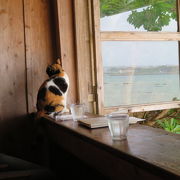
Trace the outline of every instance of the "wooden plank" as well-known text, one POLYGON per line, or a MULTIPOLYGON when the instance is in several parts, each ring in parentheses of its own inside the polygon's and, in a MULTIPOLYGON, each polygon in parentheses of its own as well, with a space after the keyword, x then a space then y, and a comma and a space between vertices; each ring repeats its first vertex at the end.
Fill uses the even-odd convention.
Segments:
MULTIPOLYGON (((177 2, 177 18, 178 28, 178 32, 180 32, 180 0, 175 1, 177 2)), ((180 40, 178 43, 179 57, 179 84, 180 82, 180 40)))
POLYGON ((97 108, 98 114, 103 114, 104 100, 104 91, 103 74, 103 65, 101 53, 101 47, 100 27, 100 11, 99 6, 100 8, 99 0, 94 0, 93 2, 92 0, 93 6, 93 16, 94 34, 94 42, 95 60, 96 72, 96 76, 97 100, 97 108))
MULTIPOLYGON (((21 0, 0 0, 0 59, 1 64, 0 71, 1 82, 0 95, 0 123, 2 123, 6 120, 6 124, 8 124, 8 119, 14 119, 21 116, 25 115, 27 113, 26 102, 26 98, 25 65, 24 40, 23 17, 23 6, 21 0)), ((3 130, 2 124, 0 126, 3 130)))
POLYGON ((94 34, 94 30, 93 11, 92 1, 90 0, 88 0, 88 10, 89 24, 90 40, 90 53, 91 69, 92 84, 91 93, 89 95, 89 102, 92 102, 92 113, 97 114, 97 108, 96 89, 97 86, 95 85, 97 84, 96 81, 96 72, 95 59, 96 59, 94 50, 95 48, 94 34))
POLYGON ((107 32, 101 32, 101 41, 179 41, 180 39, 180 33, 178 32, 171 32, 173 33, 165 32, 113 32, 115 31, 111 32, 109 31, 107 32))
POLYGON ((28 106, 29 112, 37 111, 36 110, 36 99, 38 90, 43 81, 47 79, 48 77, 46 74, 46 69, 47 65, 53 63, 51 62, 55 61, 53 46, 53 42, 51 24, 50 4, 51 0, 24 0, 25 25, 25 31, 26 53, 27 75, 28 102, 28 106))
POLYGON ((76 41, 76 52, 77 62, 78 88, 78 98, 80 102, 81 103, 85 103, 88 108, 88 112, 92 112, 92 108, 93 106, 92 102, 88 102, 88 95, 92 93, 93 89, 92 76, 91 71, 92 73, 91 54, 91 42, 90 38, 91 38, 90 34, 90 30, 89 25, 90 27, 89 17, 88 0, 76 0, 74 1, 75 15, 75 21, 76 41))
POLYGON ((162 110, 167 109, 180 108, 180 101, 173 101, 171 102, 165 102, 150 104, 146 104, 132 105, 122 106, 108 107, 104 108, 104 114, 108 114, 112 112, 117 111, 121 109, 128 109, 128 112, 142 112, 149 111, 162 110))
POLYGON ((77 102, 77 83, 76 64, 75 44, 75 42, 74 38, 75 38, 74 26, 74 22, 73 15, 74 17, 73 10, 73 1, 71 0, 57 0, 58 23, 59 35, 58 39, 60 46, 60 51, 63 67, 67 73, 69 77, 70 81, 70 86, 68 94, 68 104, 74 103, 77 102))
POLYGON ((180 32, 180 0, 177 0, 177 18, 178 28, 178 32, 180 32))
POLYGON ((140 125, 130 125, 127 136, 127 140, 123 141, 113 141, 110 135, 110 132, 108 128, 102 128, 90 130, 81 126, 76 122, 76 124, 73 120, 65 121, 55 121, 47 118, 42 120, 46 123, 47 131, 52 141, 69 152, 70 152, 99 171, 104 175, 112 178, 109 179, 118 179, 123 176, 126 179, 145 179, 143 178, 152 179, 156 178, 163 179, 178 179, 180 176, 180 151, 176 151, 180 147, 180 136, 176 134, 170 133, 161 129, 154 128, 140 125), (83 153, 79 153, 80 150, 83 153))

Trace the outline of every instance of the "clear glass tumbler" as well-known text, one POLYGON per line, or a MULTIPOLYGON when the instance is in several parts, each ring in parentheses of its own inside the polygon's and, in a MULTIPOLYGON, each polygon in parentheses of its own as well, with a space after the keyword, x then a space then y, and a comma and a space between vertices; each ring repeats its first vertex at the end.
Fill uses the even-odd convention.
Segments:
POLYGON ((70 107, 72 116, 74 121, 81 120, 84 118, 85 111, 85 107, 84 104, 72 104, 70 107))
POLYGON ((127 138, 127 133, 129 125, 129 116, 130 115, 126 114, 119 113, 113 114, 114 113, 107 115, 108 120, 108 124, 111 135, 113 140, 123 140, 127 138))

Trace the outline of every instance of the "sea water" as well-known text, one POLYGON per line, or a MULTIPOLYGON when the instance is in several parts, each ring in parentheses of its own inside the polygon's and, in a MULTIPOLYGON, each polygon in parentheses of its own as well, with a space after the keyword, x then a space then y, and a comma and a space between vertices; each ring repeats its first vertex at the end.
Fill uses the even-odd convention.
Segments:
POLYGON ((180 95, 179 76, 178 74, 160 74, 154 75, 156 74, 150 75, 132 75, 134 76, 104 74, 104 95, 105 107, 112 106, 124 105, 135 104, 145 104, 150 103, 163 102, 172 101, 172 99, 176 97, 176 98, 180 99, 180 95))

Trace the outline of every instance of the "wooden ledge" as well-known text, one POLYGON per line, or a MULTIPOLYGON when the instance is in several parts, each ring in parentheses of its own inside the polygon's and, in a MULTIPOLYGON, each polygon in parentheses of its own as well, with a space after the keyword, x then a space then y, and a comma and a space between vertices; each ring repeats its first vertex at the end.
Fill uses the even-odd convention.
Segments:
POLYGON ((106 176, 114 179, 118 179, 119 177, 134 178, 134 177, 142 179, 142 178, 165 179, 180 179, 180 136, 178 135, 166 132, 163 130, 140 125, 131 125, 128 131, 128 136, 127 141, 112 141, 109 130, 108 128, 89 129, 76 123, 71 120, 61 121, 55 121, 49 118, 42 118, 43 122, 45 122, 45 126, 47 130, 52 141, 90 165, 98 170, 106 176))

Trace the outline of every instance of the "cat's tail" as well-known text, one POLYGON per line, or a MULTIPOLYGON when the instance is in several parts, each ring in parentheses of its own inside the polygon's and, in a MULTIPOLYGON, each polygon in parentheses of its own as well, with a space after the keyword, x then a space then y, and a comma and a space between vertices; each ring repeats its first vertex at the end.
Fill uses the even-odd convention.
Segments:
POLYGON ((36 118, 35 116, 36 121, 39 121, 42 117, 46 117, 48 116, 52 118, 55 118, 56 115, 59 115, 65 112, 68 112, 66 106, 63 104, 50 105, 52 104, 48 105, 46 105, 44 109, 46 110, 44 110, 38 111, 36 114, 36 118))

